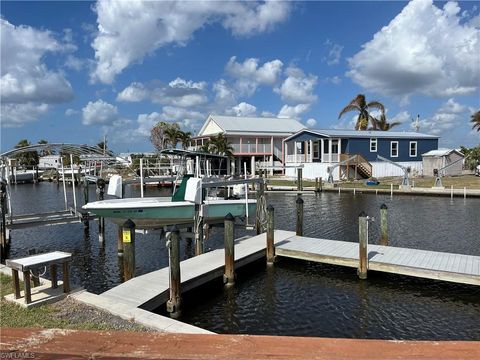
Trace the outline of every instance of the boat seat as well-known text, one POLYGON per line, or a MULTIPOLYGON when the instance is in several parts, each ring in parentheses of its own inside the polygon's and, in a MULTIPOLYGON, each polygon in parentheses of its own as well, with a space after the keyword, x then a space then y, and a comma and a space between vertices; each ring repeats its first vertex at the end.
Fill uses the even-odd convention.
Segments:
POLYGON ((188 175, 188 174, 183 176, 182 180, 179 186, 176 190, 171 199, 172 202, 184 201, 185 199, 185 193, 187 185, 187 181, 194 176, 192 175, 188 175))
POLYGON ((193 177, 189 179, 188 180, 186 185, 185 196, 185 201, 193 202, 193 203, 197 204, 201 204, 202 202, 202 179, 200 178, 193 177))

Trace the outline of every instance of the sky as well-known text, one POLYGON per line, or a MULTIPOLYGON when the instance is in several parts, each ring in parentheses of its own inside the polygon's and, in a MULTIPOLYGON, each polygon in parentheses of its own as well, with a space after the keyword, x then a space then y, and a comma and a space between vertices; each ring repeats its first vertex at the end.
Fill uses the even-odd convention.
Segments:
POLYGON ((179 1, 122 1, 100 0, 96 2, 51 1, 47 2, 1 1, 1 109, 1 152, 10 150, 23 138, 34 144, 43 139, 51 143, 98 144, 106 135, 109 148, 117 152, 154 150, 149 138, 151 128, 159 121, 178 122, 183 130, 197 134, 209 114, 293 118, 314 129, 353 129, 356 120, 353 112, 338 118, 339 112, 359 93, 365 94, 367 101, 378 100, 386 106, 387 120, 402 122, 395 130, 412 131, 412 119, 420 116, 420 132, 440 136, 440 147, 474 146, 480 143, 480 132, 474 132, 469 122, 471 114, 480 109, 480 5, 475 1, 440 2, 428 0, 398 1, 315 1, 301 2, 179 1))

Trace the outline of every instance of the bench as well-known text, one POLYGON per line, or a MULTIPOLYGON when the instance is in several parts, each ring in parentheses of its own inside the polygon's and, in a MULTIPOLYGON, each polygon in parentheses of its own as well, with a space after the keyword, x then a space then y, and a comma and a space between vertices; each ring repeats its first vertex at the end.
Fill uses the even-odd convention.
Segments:
POLYGON ((20 285, 18 271, 22 271, 24 278, 25 300, 25 304, 29 304, 31 301, 30 271, 34 271, 40 267, 45 266, 50 266, 52 288, 58 288, 57 277, 57 265, 61 265, 63 274, 63 292, 66 293, 70 292, 69 275, 69 262, 71 261, 72 255, 69 253, 58 251, 46 253, 17 259, 6 260, 6 266, 12 269, 12 273, 14 285, 14 298, 18 300, 21 296, 20 291, 20 285))

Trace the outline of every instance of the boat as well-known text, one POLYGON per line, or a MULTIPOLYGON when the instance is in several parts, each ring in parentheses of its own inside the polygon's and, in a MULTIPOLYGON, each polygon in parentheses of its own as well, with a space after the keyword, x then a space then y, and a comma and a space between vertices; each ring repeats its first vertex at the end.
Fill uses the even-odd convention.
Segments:
POLYGON ((14 183, 29 183, 35 181, 33 180, 38 180, 39 176, 43 174, 43 171, 41 170, 15 169, 13 173, 13 174, 10 175, 10 181, 14 183))
POLYGON ((168 225, 176 225, 193 224, 196 214, 196 204, 200 214, 203 218, 203 221, 208 223, 220 221, 229 213, 236 217, 245 217, 256 212, 256 199, 203 199, 202 182, 201 178, 185 176, 172 198, 164 197, 152 197, 113 199, 91 202, 83 206, 84 209, 98 216, 109 219, 121 226, 127 219, 131 219, 139 229, 158 228, 168 225))

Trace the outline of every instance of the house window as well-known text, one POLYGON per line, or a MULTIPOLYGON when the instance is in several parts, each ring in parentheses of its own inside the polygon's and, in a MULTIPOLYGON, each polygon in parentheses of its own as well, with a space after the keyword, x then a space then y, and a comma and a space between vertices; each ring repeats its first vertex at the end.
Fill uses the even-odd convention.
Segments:
POLYGON ((411 140, 409 149, 410 157, 416 157, 417 155, 417 143, 416 141, 412 141, 411 140))
POLYGON ((371 138, 370 141, 370 152, 377 152, 377 138, 371 138))
POLYGON ((318 159, 320 155, 319 148, 319 143, 317 142, 313 142, 313 157, 314 159, 318 159))
POLYGON ((390 156, 393 157, 398 157, 398 141, 391 141, 391 151, 390 156))
POLYGON ((339 152, 339 145, 338 147, 339 143, 338 140, 332 140, 332 154, 338 154, 339 152))

